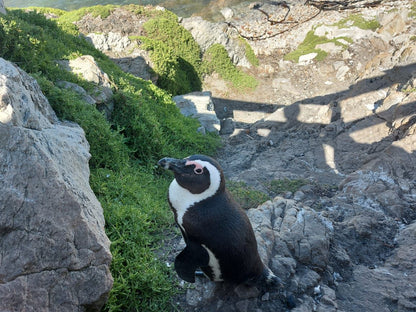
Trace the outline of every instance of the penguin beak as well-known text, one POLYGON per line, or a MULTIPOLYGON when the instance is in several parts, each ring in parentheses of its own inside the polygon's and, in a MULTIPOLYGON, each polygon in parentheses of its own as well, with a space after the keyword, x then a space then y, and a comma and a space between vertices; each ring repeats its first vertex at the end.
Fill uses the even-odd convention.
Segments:
POLYGON ((180 174, 181 172, 182 174, 186 164, 186 160, 184 159, 166 158, 164 158, 158 161, 159 166, 160 166, 166 170, 171 170, 174 172, 180 174))

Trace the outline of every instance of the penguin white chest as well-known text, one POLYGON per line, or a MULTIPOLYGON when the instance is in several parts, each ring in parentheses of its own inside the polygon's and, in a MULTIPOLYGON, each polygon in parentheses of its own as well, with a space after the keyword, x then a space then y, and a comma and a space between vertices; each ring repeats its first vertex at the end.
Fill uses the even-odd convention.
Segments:
POLYGON ((187 189, 183 187, 174 179, 171 183, 169 187, 169 200, 172 206, 175 210, 177 215, 177 222, 180 227, 184 230, 183 225, 183 217, 189 208, 197 203, 202 201, 214 195, 218 190, 221 182, 221 178, 220 174, 217 169, 210 164, 206 162, 201 162, 201 164, 207 168, 210 172, 210 183, 208 188, 204 191, 200 193, 194 194, 187 189))
POLYGON ((186 189, 181 187, 177 182, 175 178, 171 183, 169 189, 169 200, 173 208, 176 212, 177 222, 183 231, 185 231, 183 224, 183 217, 187 210, 197 202, 199 201, 198 197, 193 194, 186 189))

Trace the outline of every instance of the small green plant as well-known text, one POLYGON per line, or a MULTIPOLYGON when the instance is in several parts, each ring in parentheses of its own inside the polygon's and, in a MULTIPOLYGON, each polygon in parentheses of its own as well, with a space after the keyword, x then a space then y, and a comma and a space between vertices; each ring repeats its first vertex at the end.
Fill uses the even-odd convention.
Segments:
POLYGON ((240 205, 244 209, 255 208, 266 201, 270 199, 268 195, 249 186, 246 183, 242 182, 231 181, 227 181, 227 187, 233 197, 240 205))
POLYGON ((220 44, 214 44, 205 52, 204 59, 204 68, 207 73, 217 72, 224 80, 231 82, 232 86, 238 89, 253 89, 257 87, 258 81, 253 77, 245 73, 234 65, 229 57, 227 52, 225 48, 220 44))
POLYGON ((339 28, 347 28, 351 26, 355 26, 361 29, 366 30, 370 30, 374 31, 380 27, 380 23, 375 19, 370 20, 366 20, 362 15, 360 15, 354 14, 356 15, 352 15, 347 18, 342 20, 332 26, 336 26, 339 28))
POLYGON ((274 196, 288 192, 292 192, 293 193, 297 191, 301 187, 309 183, 307 182, 309 181, 302 179, 279 179, 277 180, 273 180, 269 182, 265 185, 269 192, 274 196))
POLYGON ((240 43, 244 46, 245 50, 245 54, 247 59, 250 63, 251 65, 255 66, 259 66, 259 61, 250 45, 244 38, 240 37, 239 36, 240 43))
MULTIPOLYGON (((311 53, 318 53, 314 60, 319 61, 324 60, 327 56, 327 52, 316 48, 317 45, 332 42, 336 45, 343 47, 343 49, 346 49, 348 45, 340 41, 340 39, 349 43, 352 43, 352 39, 348 37, 339 37, 331 39, 324 36, 319 36, 315 35, 315 28, 308 32, 304 40, 297 48, 297 49, 285 55, 283 59, 298 62, 300 56, 311 53)), ((366 30, 370 30, 374 31, 381 26, 376 19, 372 20, 366 20, 363 16, 359 15, 352 15, 347 18, 340 21, 332 25, 341 28, 347 28, 353 26, 366 30)))

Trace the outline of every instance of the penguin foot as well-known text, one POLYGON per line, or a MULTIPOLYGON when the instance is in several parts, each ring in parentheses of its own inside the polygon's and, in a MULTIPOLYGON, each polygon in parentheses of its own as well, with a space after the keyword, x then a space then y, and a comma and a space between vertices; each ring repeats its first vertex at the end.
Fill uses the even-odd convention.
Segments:
POLYGON ((265 268, 263 275, 267 286, 271 287, 275 287, 281 289, 285 288, 284 287, 284 284, 281 279, 274 274, 269 268, 265 268))

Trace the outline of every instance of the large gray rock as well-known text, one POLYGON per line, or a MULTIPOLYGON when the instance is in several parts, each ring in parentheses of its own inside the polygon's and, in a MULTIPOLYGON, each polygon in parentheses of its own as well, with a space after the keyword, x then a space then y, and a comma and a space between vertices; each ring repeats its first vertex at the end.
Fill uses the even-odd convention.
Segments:
POLYGON ((6 11, 4 5, 4 1, 2 0, 0 0, 0 14, 6 14, 6 11))
POLYGON ((86 35, 86 39, 97 49, 109 56, 123 71, 130 73, 138 77, 155 82, 157 81, 157 75, 155 75, 152 69, 152 64, 149 53, 145 50, 140 48, 140 46, 136 40, 130 40, 128 36, 124 36, 120 33, 110 31, 107 33, 91 33, 86 35))
POLYGON ((220 129, 220 122, 216 115, 210 92, 195 92, 187 94, 176 96, 173 99, 182 114, 182 115, 191 117, 196 119, 200 122, 201 126, 200 131, 204 133, 207 131, 210 132, 218 132, 220 129))
POLYGON ((109 269, 111 258, 109 247, 110 243, 104 231, 103 209, 89 186, 89 146, 82 129, 76 124, 59 122, 47 100, 42 94, 36 81, 10 62, 0 59, 0 187, 1 191, 0 206, 0 311, 99 311, 105 302, 113 282, 109 269))
POLYGON ((72 60, 60 60, 58 63, 65 69, 77 75, 79 75, 84 79, 95 84, 96 86, 93 91, 90 95, 95 101, 97 105, 98 109, 104 112, 107 117, 110 117, 114 107, 112 100, 113 96, 112 88, 112 83, 108 75, 103 71, 101 69, 93 57, 89 55, 84 55, 72 60))
POLYGON ((391 257, 381 266, 373 268, 369 268, 363 265, 359 265, 354 268, 352 283, 341 283, 338 288, 338 296, 344 300, 338 300, 340 307, 348 311, 388 311, 393 308, 398 311, 416 311, 416 305, 415 303, 416 295, 416 223, 412 223, 401 230, 396 239, 397 247, 391 257))

